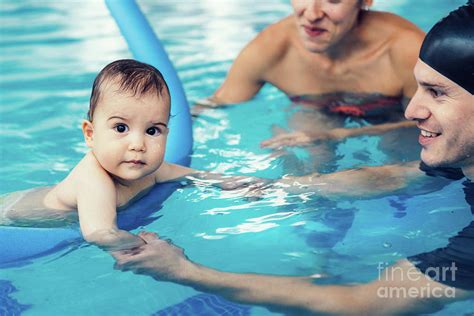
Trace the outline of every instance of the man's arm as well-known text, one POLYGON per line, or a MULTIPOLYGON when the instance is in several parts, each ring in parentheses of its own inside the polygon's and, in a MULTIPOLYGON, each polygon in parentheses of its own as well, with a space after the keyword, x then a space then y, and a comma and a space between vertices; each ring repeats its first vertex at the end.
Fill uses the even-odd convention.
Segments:
POLYGON ((315 173, 304 176, 287 176, 275 181, 271 186, 275 189, 280 189, 286 192, 297 194, 307 192, 312 192, 319 196, 338 199, 353 196, 372 197, 390 193, 403 188, 416 181, 425 181, 429 178, 419 169, 419 161, 413 161, 408 163, 379 166, 364 167, 355 169, 350 169, 327 174, 315 173))
POLYGON ((464 299, 473 293, 451 288, 427 278, 405 259, 381 273, 378 280, 370 283, 350 286, 336 285, 316 285, 310 277, 293 277, 222 272, 199 265, 187 259, 182 250, 150 233, 141 233, 140 236, 148 243, 136 251, 112 253, 117 260, 116 267, 125 271, 148 275, 158 280, 174 282, 192 287, 199 291, 217 294, 227 299, 246 304, 260 305, 274 311, 297 315, 315 314, 370 315, 423 313, 436 311, 449 302, 464 299), (427 289, 436 294, 429 296, 425 293, 427 289), (397 296, 395 292, 403 294, 397 296), (390 297, 390 293, 396 297, 390 297))

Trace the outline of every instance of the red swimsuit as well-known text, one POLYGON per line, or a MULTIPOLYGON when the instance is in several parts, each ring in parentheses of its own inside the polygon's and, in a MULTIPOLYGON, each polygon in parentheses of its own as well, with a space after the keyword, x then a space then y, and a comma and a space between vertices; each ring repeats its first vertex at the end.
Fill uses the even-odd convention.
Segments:
POLYGON ((329 112, 349 116, 363 117, 380 116, 402 111, 401 101, 401 97, 387 96, 380 94, 337 92, 335 93, 328 93, 315 96, 313 95, 289 96, 292 102, 317 106, 323 108, 329 112))

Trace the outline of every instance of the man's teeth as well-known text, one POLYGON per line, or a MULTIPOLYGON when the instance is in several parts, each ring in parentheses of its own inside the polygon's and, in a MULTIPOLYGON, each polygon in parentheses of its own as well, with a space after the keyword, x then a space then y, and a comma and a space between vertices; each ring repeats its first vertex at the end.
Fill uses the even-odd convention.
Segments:
POLYGON ((423 130, 421 130, 421 135, 425 137, 435 137, 439 135, 440 134, 430 132, 423 130))

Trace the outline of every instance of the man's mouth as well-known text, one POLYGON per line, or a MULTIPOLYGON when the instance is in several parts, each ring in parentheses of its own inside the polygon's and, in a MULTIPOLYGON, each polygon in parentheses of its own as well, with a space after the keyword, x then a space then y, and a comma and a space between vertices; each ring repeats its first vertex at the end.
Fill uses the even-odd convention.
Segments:
POLYGON ((442 134, 440 133, 431 132, 426 130, 421 129, 420 132, 421 130, 421 136, 431 138, 437 137, 438 136, 442 134))
POLYGON ((431 142, 435 141, 437 137, 438 137, 442 134, 430 131, 423 129, 420 128, 420 132, 419 141, 420 145, 425 146, 429 145, 431 142))

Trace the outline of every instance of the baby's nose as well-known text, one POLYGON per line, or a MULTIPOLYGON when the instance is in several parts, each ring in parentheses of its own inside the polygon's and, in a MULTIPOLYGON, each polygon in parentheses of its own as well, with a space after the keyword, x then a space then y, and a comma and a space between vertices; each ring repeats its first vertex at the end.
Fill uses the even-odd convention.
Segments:
POLYGON ((134 134, 136 135, 130 135, 129 148, 129 150, 136 151, 145 151, 146 147, 145 146, 144 136, 142 135, 134 134))

